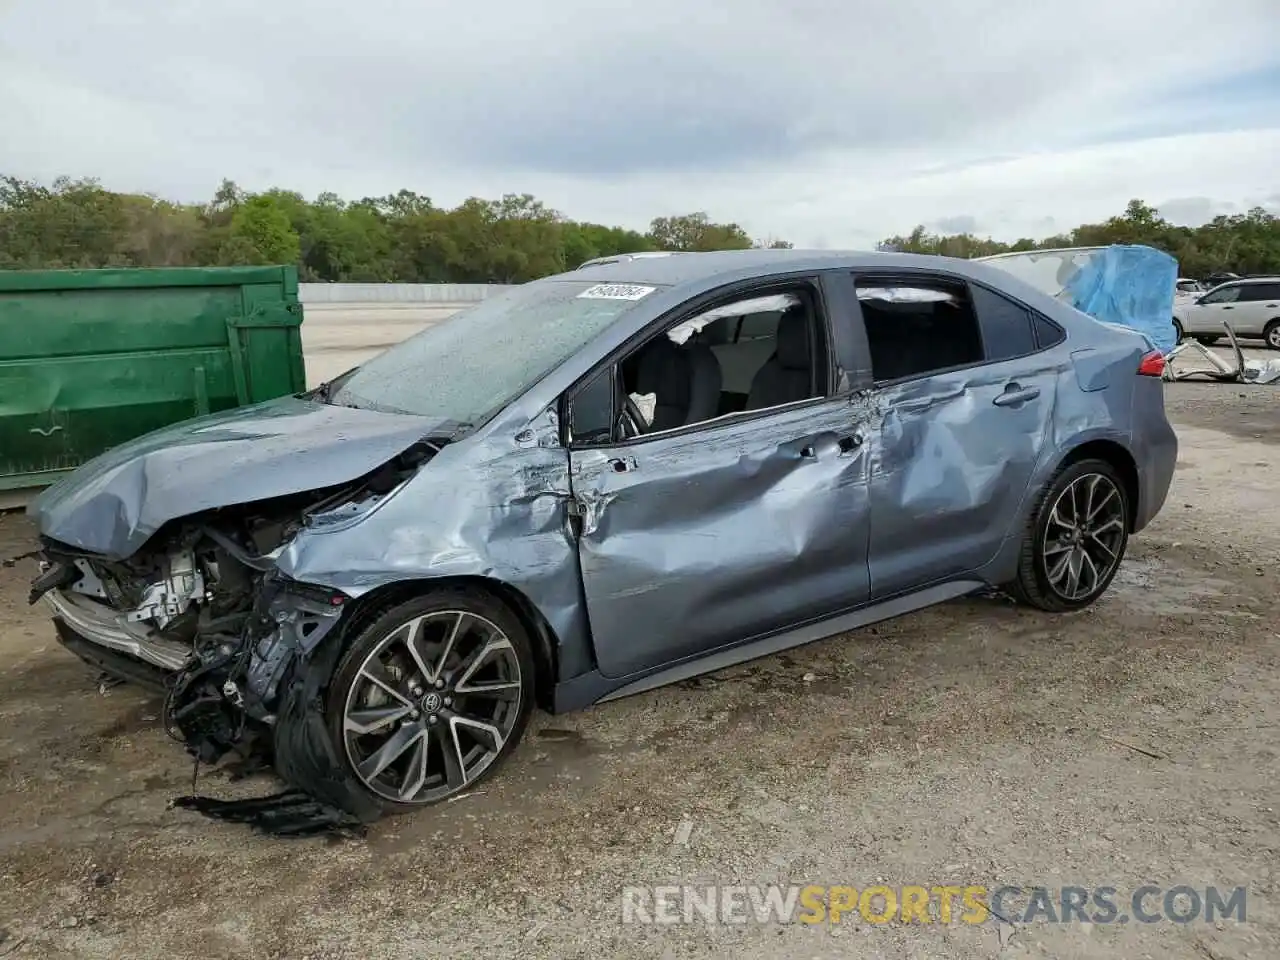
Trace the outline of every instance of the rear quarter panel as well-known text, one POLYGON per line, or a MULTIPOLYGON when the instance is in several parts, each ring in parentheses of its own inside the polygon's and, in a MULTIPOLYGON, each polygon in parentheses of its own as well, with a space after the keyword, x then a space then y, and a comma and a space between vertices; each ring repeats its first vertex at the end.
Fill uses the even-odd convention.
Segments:
POLYGON ((1016 522, 1011 525, 1002 549, 985 577, 991 582, 1003 582, 1013 577, 1023 535, 1040 493, 1079 448, 1092 441, 1109 441, 1129 450, 1138 474, 1139 497, 1134 509, 1134 529, 1142 529, 1162 506, 1176 458, 1176 440, 1163 410, 1163 380, 1136 375, 1141 359, 1152 347, 1146 337, 1133 330, 1104 324, 1070 310, 1074 316, 1053 315, 1068 331, 1067 341, 1052 350, 1059 352, 1064 361, 1059 368, 1055 409, 1041 457, 1028 487, 1016 522))

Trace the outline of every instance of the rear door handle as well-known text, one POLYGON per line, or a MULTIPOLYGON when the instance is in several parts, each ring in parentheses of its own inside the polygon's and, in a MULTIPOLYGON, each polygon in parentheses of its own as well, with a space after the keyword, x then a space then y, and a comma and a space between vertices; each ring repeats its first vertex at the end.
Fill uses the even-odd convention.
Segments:
POLYGON ((1017 384, 1011 384, 1006 387, 1004 392, 994 398, 993 403, 998 406, 1014 406, 1038 398, 1041 392, 1039 387, 1028 387, 1024 388, 1017 384))
POLYGON ((851 435, 843 437, 839 440, 839 446, 842 454, 848 454, 861 447, 864 441, 864 436, 860 433, 855 433, 851 435))

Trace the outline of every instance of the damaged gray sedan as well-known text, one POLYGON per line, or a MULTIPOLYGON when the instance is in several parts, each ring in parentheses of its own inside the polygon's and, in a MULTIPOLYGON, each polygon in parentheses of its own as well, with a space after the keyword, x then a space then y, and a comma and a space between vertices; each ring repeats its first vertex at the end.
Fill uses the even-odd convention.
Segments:
POLYGON ((592 266, 515 288, 454 316, 310 393, 192 420, 113 449, 45 492, 30 509, 42 532, 43 567, 31 593, 50 605, 61 642, 102 671, 164 689, 166 724, 206 763, 233 753, 267 755, 292 787, 360 820, 441 800, 474 784, 516 748, 534 705, 557 713, 632 694, 993 587, 1047 612, 1082 609, 1108 589, 1132 533, 1145 527, 1165 502, 1178 446, 1163 409, 1162 356, 1141 333, 1100 323, 981 263, 903 255, 750 251, 635 259, 592 266))

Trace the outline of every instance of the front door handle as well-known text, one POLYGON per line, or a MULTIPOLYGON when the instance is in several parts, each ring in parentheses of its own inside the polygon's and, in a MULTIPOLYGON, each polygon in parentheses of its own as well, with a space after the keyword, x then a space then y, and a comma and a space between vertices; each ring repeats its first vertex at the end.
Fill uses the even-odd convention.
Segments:
POLYGON ((1224 307, 1223 305, 1223 310, 1230 310, 1234 309, 1234 307, 1229 305, 1225 305, 1224 307))
POLYGON ((638 465, 634 457, 626 457, 624 458, 613 458, 609 459, 608 463, 612 471, 617 473, 621 473, 633 471, 637 469, 638 465))
POLYGON ((844 441, 832 432, 824 432, 800 441, 798 454, 801 459, 808 460, 816 460, 844 452, 844 441))
POLYGON ((1028 387, 1024 388, 1015 383, 1007 386, 1004 391, 993 400, 994 404, 1001 407, 1014 406, 1038 398, 1041 392, 1039 387, 1028 387))

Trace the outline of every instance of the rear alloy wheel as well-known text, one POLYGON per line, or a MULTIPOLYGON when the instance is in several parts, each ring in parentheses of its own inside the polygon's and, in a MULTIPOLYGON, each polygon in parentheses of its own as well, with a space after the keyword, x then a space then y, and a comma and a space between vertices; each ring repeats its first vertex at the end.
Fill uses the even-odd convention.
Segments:
POLYGON ((1014 587, 1020 599, 1043 610, 1057 612, 1080 609, 1093 603, 1107 589, 1119 566, 1127 545, 1131 507, 1124 485, 1115 469, 1107 461, 1086 459, 1062 470, 1042 497, 1023 544, 1018 579, 1014 587))
POLYGON ((396 606, 360 632, 344 656, 329 688, 327 718, 337 752, 362 788, 374 796, 387 812, 429 805, 473 786, 513 750, 523 733, 532 706, 534 670, 530 644, 524 628, 503 604, 479 591, 448 589, 396 606))
POLYGON ((1280 319, 1274 319, 1266 325, 1264 332, 1264 339, 1268 346, 1273 349, 1280 350, 1280 319))

